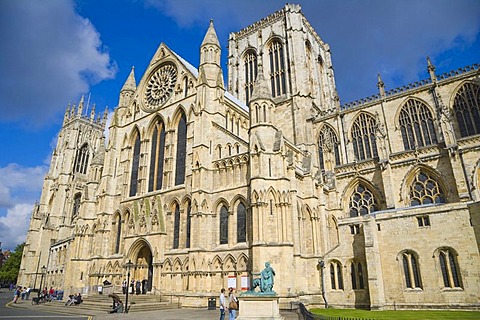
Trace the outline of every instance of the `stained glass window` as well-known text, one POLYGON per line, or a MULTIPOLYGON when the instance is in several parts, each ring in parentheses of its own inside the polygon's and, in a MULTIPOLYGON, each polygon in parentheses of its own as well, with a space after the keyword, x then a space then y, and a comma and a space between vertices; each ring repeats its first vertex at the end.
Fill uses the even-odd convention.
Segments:
POLYGON ((135 196, 137 192, 138 184, 139 161, 140 155, 140 137, 138 133, 138 131, 135 138, 135 139, 133 151, 132 162, 131 176, 130 187, 130 191, 129 195, 131 196, 135 196))
POLYGON ((405 150, 412 150, 416 147, 422 147, 438 143, 435 130, 433 116, 429 108, 423 103, 415 99, 409 99, 402 108, 399 118, 400 127, 405 150))
POLYGON ((353 193, 350 198, 349 208, 350 212, 350 217, 354 217, 368 214, 378 210, 378 206, 372 192, 365 187, 361 182, 356 187, 353 193))
POLYGON ((187 127, 185 114, 182 114, 178 124, 177 131, 177 143, 176 162, 175 185, 179 185, 184 183, 185 179, 186 153, 187 131, 187 127))
POLYGON ((352 141, 354 150, 354 154, 357 160, 363 160, 377 157, 378 155, 375 133, 376 127, 376 123, 374 117, 371 116, 364 113, 361 113, 357 118, 353 124, 352 129, 352 141))
POLYGON ((456 94, 454 102, 454 110, 460 131, 461 137, 465 137, 473 135, 480 134, 480 85, 469 82, 463 85, 456 94))
POLYGON ((277 97, 286 93, 286 77, 285 72, 284 51, 283 44, 279 41, 273 41, 269 48, 270 74, 271 88, 273 97, 277 97))
POLYGON ((438 182, 434 179, 426 172, 420 171, 416 176, 410 188, 410 205, 414 206, 426 204, 441 203, 446 203, 444 193, 438 182))

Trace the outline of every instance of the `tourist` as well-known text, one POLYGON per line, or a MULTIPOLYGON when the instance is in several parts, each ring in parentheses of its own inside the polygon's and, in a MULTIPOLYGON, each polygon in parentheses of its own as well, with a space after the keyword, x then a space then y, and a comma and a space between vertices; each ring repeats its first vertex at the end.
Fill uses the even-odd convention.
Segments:
POLYGON ((21 287, 16 287, 14 293, 13 303, 17 303, 18 298, 20 297, 21 291, 21 287))
POLYGON ((235 320, 236 318, 236 312, 238 309, 238 300, 234 293, 235 289, 231 287, 229 289, 229 304, 228 308, 229 312, 229 320, 235 320))
POLYGON ((141 283, 142 285, 142 294, 146 294, 147 290, 147 285, 148 281, 144 278, 146 277, 144 277, 141 283))
POLYGON ((222 288, 219 300, 220 308, 220 316, 219 320, 224 320, 225 318, 225 311, 226 307, 225 302, 225 296, 224 294, 225 290, 226 289, 222 288))
POLYGON ((126 294, 127 288, 127 281, 125 278, 122 283, 122 293, 125 294, 126 294))
POLYGON ((128 293, 134 294, 135 281, 136 280, 132 279, 130 285, 130 292, 128 293))
POLYGON ((137 280, 135 285, 136 287, 136 295, 139 295, 141 292, 141 284, 140 280, 137 280))

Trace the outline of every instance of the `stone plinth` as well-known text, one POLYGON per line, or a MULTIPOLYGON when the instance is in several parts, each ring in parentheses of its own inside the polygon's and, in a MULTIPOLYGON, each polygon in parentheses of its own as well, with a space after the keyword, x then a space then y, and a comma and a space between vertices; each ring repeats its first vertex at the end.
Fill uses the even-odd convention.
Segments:
POLYGON ((283 320, 284 318, 280 315, 279 308, 279 298, 275 295, 255 295, 243 294, 240 296, 238 296, 239 304, 239 308, 237 320, 251 320, 255 319, 262 320, 283 320))

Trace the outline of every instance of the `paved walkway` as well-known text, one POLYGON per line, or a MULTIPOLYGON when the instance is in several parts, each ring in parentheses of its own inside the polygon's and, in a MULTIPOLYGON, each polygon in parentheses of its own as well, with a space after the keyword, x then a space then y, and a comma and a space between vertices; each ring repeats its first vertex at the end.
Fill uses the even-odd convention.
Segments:
MULTIPOLYGON (((19 308, 47 312, 52 312, 59 313, 60 309, 62 313, 68 314, 90 316, 89 319, 128 319, 155 320, 159 319, 166 320, 194 319, 199 320, 213 320, 218 319, 220 313, 218 309, 214 310, 200 309, 176 309, 160 310, 141 312, 135 312, 127 314, 108 314, 108 313, 96 310, 91 310, 85 313, 85 310, 75 309, 75 306, 60 308, 58 304, 53 304, 47 303, 36 306, 32 306, 31 301, 27 300, 23 301, 19 300, 17 304, 8 303, 7 306, 13 308, 19 308)), ((286 311, 282 311, 281 314, 286 320, 300 320, 299 316, 294 312, 286 311)), ((229 320, 228 314, 227 312, 225 320, 229 320)))

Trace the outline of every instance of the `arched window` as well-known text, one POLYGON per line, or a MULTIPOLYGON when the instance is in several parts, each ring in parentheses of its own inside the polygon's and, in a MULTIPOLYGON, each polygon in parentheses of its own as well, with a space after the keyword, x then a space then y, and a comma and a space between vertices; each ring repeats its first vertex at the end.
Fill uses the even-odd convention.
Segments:
POLYGON ((246 103, 248 103, 251 97, 251 95, 253 91, 254 84, 257 76, 258 71, 257 64, 257 57, 256 53, 252 50, 249 50, 245 55, 244 61, 245 77, 245 91, 246 103))
POLYGON ((130 191, 129 195, 134 197, 137 193, 138 185, 139 160, 140 156, 140 136, 138 132, 136 132, 132 159, 131 176, 130 187, 130 191))
POLYGON ((410 187, 410 205, 413 206, 428 204, 439 203, 446 203, 444 193, 439 183, 426 172, 422 171, 419 171, 410 187))
POLYGON ((365 187, 362 183, 358 183, 353 192, 350 198, 349 207, 350 217, 354 217, 364 215, 366 215, 378 210, 378 206, 373 194, 370 190, 365 187))
POLYGON ((270 72, 271 89, 273 97, 277 97, 286 93, 286 81, 284 55, 284 51, 283 46, 281 42, 276 40, 271 43, 269 50, 270 72))
POLYGON ((77 150, 75 165, 74 170, 79 173, 84 174, 86 174, 88 164, 89 156, 89 151, 88 144, 84 144, 81 148, 77 150))
POLYGON ((76 193, 74 197, 73 207, 71 220, 73 221, 74 218, 79 214, 81 202, 81 193, 76 193))
POLYGON ((189 80, 188 77, 185 77, 183 81, 184 83, 184 97, 187 97, 188 95, 188 84, 189 80))
POLYGON ((227 244, 228 242, 228 228, 229 216, 228 209, 224 206, 222 206, 220 210, 220 244, 227 244))
POLYGON ((433 116, 429 108, 422 102, 415 99, 409 99, 404 105, 400 113, 399 120, 400 127, 405 150, 412 150, 416 147, 422 147, 438 143, 437 140, 434 124, 433 116))
POLYGON ((180 226, 180 209, 178 204, 175 204, 174 219, 173 245, 173 249, 177 249, 179 248, 179 244, 180 226))
POLYGON ((122 228, 122 222, 120 214, 118 216, 117 214, 116 225, 116 229, 117 227, 116 234, 115 249, 114 253, 119 253, 120 249, 120 245, 122 228))
POLYGON ((444 248, 439 251, 439 258, 440 266, 442 273, 444 287, 454 288, 455 287, 459 288, 462 287, 460 274, 458 264, 457 257, 454 251, 448 248, 444 248))
POLYGON ((246 242, 246 210, 245 205, 241 202, 240 202, 237 208, 237 243, 246 242))
POLYGON ((456 94, 454 101, 454 110, 460 130, 461 137, 466 137, 472 135, 480 134, 480 85, 469 82, 463 85, 456 94))
POLYGON ((163 179, 163 168, 164 164, 165 144, 165 128, 162 121, 158 121, 155 127, 152 135, 151 154, 150 164, 149 183, 149 191, 158 190, 162 189, 163 179))
POLYGON ((187 205, 186 222, 186 242, 185 246, 186 248, 190 248, 191 242, 191 205, 190 200, 187 205))
POLYGON ((175 180, 175 185, 179 185, 184 183, 185 179, 186 153, 187 131, 187 127, 185 114, 182 113, 178 124, 177 131, 176 165, 175 180))
POLYGON ((352 129, 352 141, 354 150, 354 154, 357 160, 363 160, 377 157, 378 156, 375 133, 376 123, 374 117, 364 113, 361 113, 357 118, 353 124, 352 129))
POLYGON ((417 255, 411 251, 407 251, 402 254, 402 263, 404 274, 406 288, 422 288, 419 268, 417 255))
POLYGON ((344 289, 343 285, 342 266, 340 262, 338 261, 332 261, 330 264, 330 270, 331 288, 334 290, 342 290, 344 289))
POLYGON ((334 166, 340 164, 340 153, 339 144, 337 136, 331 127, 325 125, 319 135, 319 163, 321 170, 333 170, 334 166))
POLYGON ((352 261, 350 265, 351 274, 352 288, 354 290, 359 290, 364 289, 364 281, 363 268, 360 262, 358 262, 352 261))

